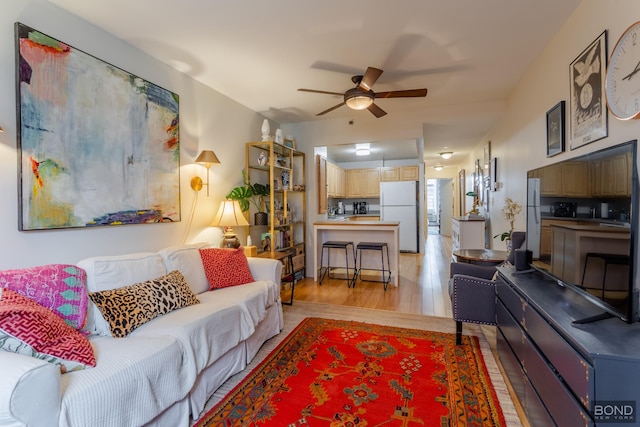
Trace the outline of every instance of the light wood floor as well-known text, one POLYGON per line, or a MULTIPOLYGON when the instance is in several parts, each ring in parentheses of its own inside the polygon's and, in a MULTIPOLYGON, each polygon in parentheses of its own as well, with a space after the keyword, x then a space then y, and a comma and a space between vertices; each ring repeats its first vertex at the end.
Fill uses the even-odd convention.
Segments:
MULTIPOLYGON (((389 286, 385 293, 383 283, 359 281, 355 288, 348 288, 345 280, 325 279, 321 286, 311 278, 306 278, 295 284, 294 301, 306 301, 348 306, 379 309, 405 313, 451 317, 451 306, 447 291, 447 286, 449 275, 449 265, 451 261, 451 238, 431 234, 426 238, 425 250, 419 254, 400 254, 399 287, 389 286)), ((289 291, 283 291, 282 297, 283 301, 288 301, 290 297, 289 291)))

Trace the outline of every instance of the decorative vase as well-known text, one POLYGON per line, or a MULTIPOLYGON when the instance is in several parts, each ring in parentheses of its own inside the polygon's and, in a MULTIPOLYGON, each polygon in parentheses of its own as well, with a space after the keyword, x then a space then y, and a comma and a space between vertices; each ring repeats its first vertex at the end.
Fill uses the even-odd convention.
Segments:
POLYGON ((282 189, 287 190, 289 190, 290 180, 290 176, 289 171, 282 171, 281 176, 282 185, 282 189))
POLYGON ((254 214, 254 219, 255 225, 268 225, 268 214, 265 212, 258 212, 254 214))
POLYGON ((262 151, 259 156, 258 159, 258 164, 261 166, 265 166, 268 162, 268 157, 264 151, 262 151))
POLYGON ((264 119, 261 129, 262 133, 262 141, 269 141, 270 139, 270 127, 268 119, 264 119))

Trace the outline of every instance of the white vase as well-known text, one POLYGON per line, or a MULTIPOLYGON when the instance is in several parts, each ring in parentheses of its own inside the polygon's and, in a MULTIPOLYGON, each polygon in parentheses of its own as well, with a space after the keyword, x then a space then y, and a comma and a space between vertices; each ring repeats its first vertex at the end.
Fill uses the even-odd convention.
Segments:
POLYGON ((261 129, 262 133, 262 141, 269 141, 270 139, 270 127, 268 119, 264 119, 261 129))

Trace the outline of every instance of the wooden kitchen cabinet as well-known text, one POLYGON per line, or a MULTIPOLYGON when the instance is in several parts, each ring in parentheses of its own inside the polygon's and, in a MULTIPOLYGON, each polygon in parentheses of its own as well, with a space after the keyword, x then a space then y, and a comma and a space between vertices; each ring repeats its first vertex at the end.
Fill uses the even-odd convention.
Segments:
POLYGON ((605 197, 609 196, 620 197, 629 197, 631 194, 631 189, 629 185, 631 181, 633 164, 630 153, 604 159, 595 163, 592 168, 592 179, 593 195, 599 197, 605 197))
POLYGON ((419 167, 416 165, 410 165, 412 166, 392 167, 384 167, 380 168, 381 177, 381 181, 385 182, 394 181, 419 181, 419 167))
POLYGON ((589 197, 591 193, 591 183, 589 170, 589 166, 587 162, 567 162, 562 164, 562 175, 561 186, 563 196, 576 197, 589 197))
POLYGON ((326 159, 319 155, 316 155, 316 163, 318 190, 318 213, 323 214, 327 213, 327 207, 328 203, 327 196, 327 163, 326 159))
POLYGON ((326 161, 327 169, 327 196, 332 198, 345 197, 347 193, 346 184, 346 171, 339 166, 329 161, 326 161))
POLYGON ((380 179, 379 170, 376 168, 370 168, 366 169, 350 169, 346 171, 347 175, 347 197, 352 198, 378 198, 380 195, 379 190, 380 179))
POLYGON ((540 259, 546 261, 550 261, 552 256, 553 246, 553 231, 552 226, 559 225, 577 225, 578 221, 568 220, 541 219, 540 246, 540 259))

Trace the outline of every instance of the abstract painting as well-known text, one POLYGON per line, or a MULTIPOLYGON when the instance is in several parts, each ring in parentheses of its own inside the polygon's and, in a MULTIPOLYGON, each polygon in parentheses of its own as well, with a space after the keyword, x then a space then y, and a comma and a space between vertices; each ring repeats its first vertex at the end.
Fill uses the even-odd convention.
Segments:
POLYGON ((18 182, 19 229, 24 231, 180 221, 179 154, 179 100, 178 95, 94 57, 20 23, 15 23, 19 176, 18 182))

